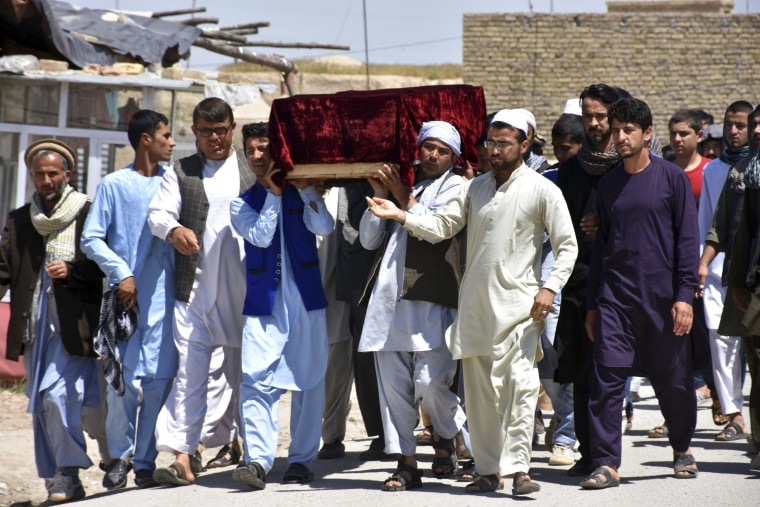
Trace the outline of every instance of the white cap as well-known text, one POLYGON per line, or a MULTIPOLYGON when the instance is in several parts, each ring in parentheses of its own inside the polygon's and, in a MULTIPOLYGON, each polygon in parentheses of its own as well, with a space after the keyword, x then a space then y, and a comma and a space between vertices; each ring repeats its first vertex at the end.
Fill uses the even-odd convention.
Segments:
POLYGON ((568 99, 564 105, 563 114, 571 114, 579 116, 582 116, 582 110, 578 99, 568 99))
POLYGON ((506 109, 502 109, 495 114, 491 122, 491 124, 498 122, 505 123, 523 132, 526 137, 528 136, 528 123, 526 119, 526 115, 518 110, 506 109))
POLYGON ((536 130, 536 123, 535 116, 529 110, 522 108, 513 109, 514 112, 524 115, 526 121, 528 125, 532 126, 534 133, 536 130))

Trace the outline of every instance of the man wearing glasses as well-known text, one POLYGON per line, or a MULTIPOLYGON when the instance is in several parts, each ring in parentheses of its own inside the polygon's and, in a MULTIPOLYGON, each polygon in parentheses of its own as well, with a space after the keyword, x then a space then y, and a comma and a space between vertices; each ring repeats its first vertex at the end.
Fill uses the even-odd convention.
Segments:
POLYGON ((521 495, 537 492, 541 488, 529 475, 532 436, 539 389, 539 376, 535 365, 542 355, 539 338, 554 297, 568 279, 577 255, 577 246, 570 216, 560 191, 554 184, 525 165, 522 157, 529 148, 527 122, 521 113, 503 109, 492 119, 485 144, 488 149, 492 170, 478 177, 444 208, 425 216, 399 210, 391 201, 377 198, 368 201, 371 212, 379 217, 398 221, 415 237, 439 240, 451 237, 467 225, 467 266, 462 280, 457 319, 451 327, 450 348, 454 359, 462 359, 464 384, 473 454, 478 474, 477 479, 466 487, 467 492, 479 493, 499 490, 502 476, 512 477, 512 494, 521 495), (545 229, 549 235, 556 259, 549 278, 541 285, 541 251, 545 229))
MULTIPOLYGON (((160 188, 150 205, 148 220, 152 234, 173 244, 176 250, 174 325, 175 344, 179 354, 179 368, 174 386, 165 406, 165 427, 159 427, 157 445, 159 451, 173 452, 177 458, 169 467, 156 469, 154 478, 158 483, 179 486, 191 484, 201 469, 200 459, 196 455, 207 407, 208 375, 212 354, 218 347, 224 347, 227 379, 231 385, 239 385, 241 367, 239 358, 244 318, 242 312, 245 295, 245 270, 243 241, 230 227, 229 203, 254 184, 255 177, 248 166, 243 151, 232 148, 232 138, 235 124, 231 107, 219 98, 206 98, 194 108, 192 129, 197 141, 198 152, 175 163, 174 168, 166 171, 160 188)), ((231 441, 237 436, 231 434, 224 440, 231 441)))

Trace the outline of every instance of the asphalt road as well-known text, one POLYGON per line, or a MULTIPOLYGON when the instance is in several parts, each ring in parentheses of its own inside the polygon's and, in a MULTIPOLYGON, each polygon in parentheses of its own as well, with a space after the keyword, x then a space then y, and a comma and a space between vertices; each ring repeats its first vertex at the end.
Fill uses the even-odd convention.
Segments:
MULTIPOLYGON (((337 506, 389 506, 393 505, 432 506, 444 504, 449 506, 496 505, 506 500, 545 505, 684 506, 760 506, 760 473, 749 470, 749 445, 743 440, 728 442, 713 441, 718 428, 713 424, 709 406, 700 407, 693 448, 700 470, 699 478, 678 480, 672 477, 672 454, 666 439, 648 439, 647 430, 663 422, 651 388, 645 383, 641 389, 642 400, 636 404, 633 429, 623 437, 622 483, 620 487, 597 491, 581 490, 578 485, 580 479, 566 476, 566 467, 549 467, 549 454, 541 444, 534 448, 531 476, 542 484, 541 491, 528 497, 511 497, 509 486, 505 491, 478 495, 464 492, 464 484, 451 480, 436 480, 429 471, 433 453, 430 447, 420 447, 420 465, 425 471, 422 490, 393 493, 380 491, 382 483, 394 467, 395 463, 361 462, 357 455, 368 447, 368 439, 346 441, 347 456, 334 460, 316 460, 311 468, 317 476, 312 483, 305 485, 283 485, 279 483, 287 465, 284 457, 278 458, 264 491, 253 491, 231 479, 232 467, 202 473, 193 486, 139 490, 130 483, 130 487, 114 492, 93 492, 77 504, 85 506, 133 507, 222 505, 226 507, 259 505, 292 507, 337 506)), ((281 441, 287 442, 287 432, 283 432, 281 441)), ((280 454, 287 455, 284 445, 280 454)), ((213 455, 213 449, 205 454, 213 455)), ((170 456, 162 456, 164 462, 170 456)))

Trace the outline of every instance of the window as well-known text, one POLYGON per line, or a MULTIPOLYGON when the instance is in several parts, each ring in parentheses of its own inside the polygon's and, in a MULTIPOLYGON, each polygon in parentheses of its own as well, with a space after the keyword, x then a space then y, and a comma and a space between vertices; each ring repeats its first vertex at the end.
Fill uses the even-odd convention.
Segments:
POLYGON ((123 89, 84 84, 70 87, 69 93, 67 127, 74 128, 126 131, 129 121, 134 113, 141 109, 142 91, 137 89, 123 89))
POLYGON ((58 122, 58 117, 60 85, 56 83, 51 84, 39 82, 32 82, 9 79, 0 79, 0 123, 31 124, 45 126, 56 126, 58 122))

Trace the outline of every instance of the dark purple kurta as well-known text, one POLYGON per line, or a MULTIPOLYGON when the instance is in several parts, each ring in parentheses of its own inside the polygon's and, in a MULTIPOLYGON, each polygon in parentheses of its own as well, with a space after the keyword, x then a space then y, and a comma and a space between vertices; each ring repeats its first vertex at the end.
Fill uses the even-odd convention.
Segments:
POLYGON ((626 377, 636 372, 649 376, 669 428, 669 442, 675 452, 684 452, 689 448, 696 422, 696 402, 693 381, 690 335, 674 336, 671 310, 675 302, 692 303, 697 284, 699 246, 696 208, 688 178, 681 168, 655 157, 642 173, 627 174, 621 164, 612 169, 600 180, 598 191, 599 228, 593 250, 589 279, 587 307, 597 310, 594 348, 594 368, 589 403, 589 421, 592 466, 621 466, 621 408, 626 377))
POLYGON ((662 159, 653 157, 649 166, 641 172, 633 175, 626 173, 621 164, 610 170, 599 182, 598 200, 599 228, 593 250, 588 289, 588 309, 598 309, 596 338, 594 355, 597 363, 609 367, 631 367, 644 370, 670 360, 664 357, 663 348, 667 343, 679 351, 689 343, 688 336, 674 337, 671 309, 675 302, 692 303, 698 284, 699 243, 696 208, 688 178, 682 169, 662 159))

